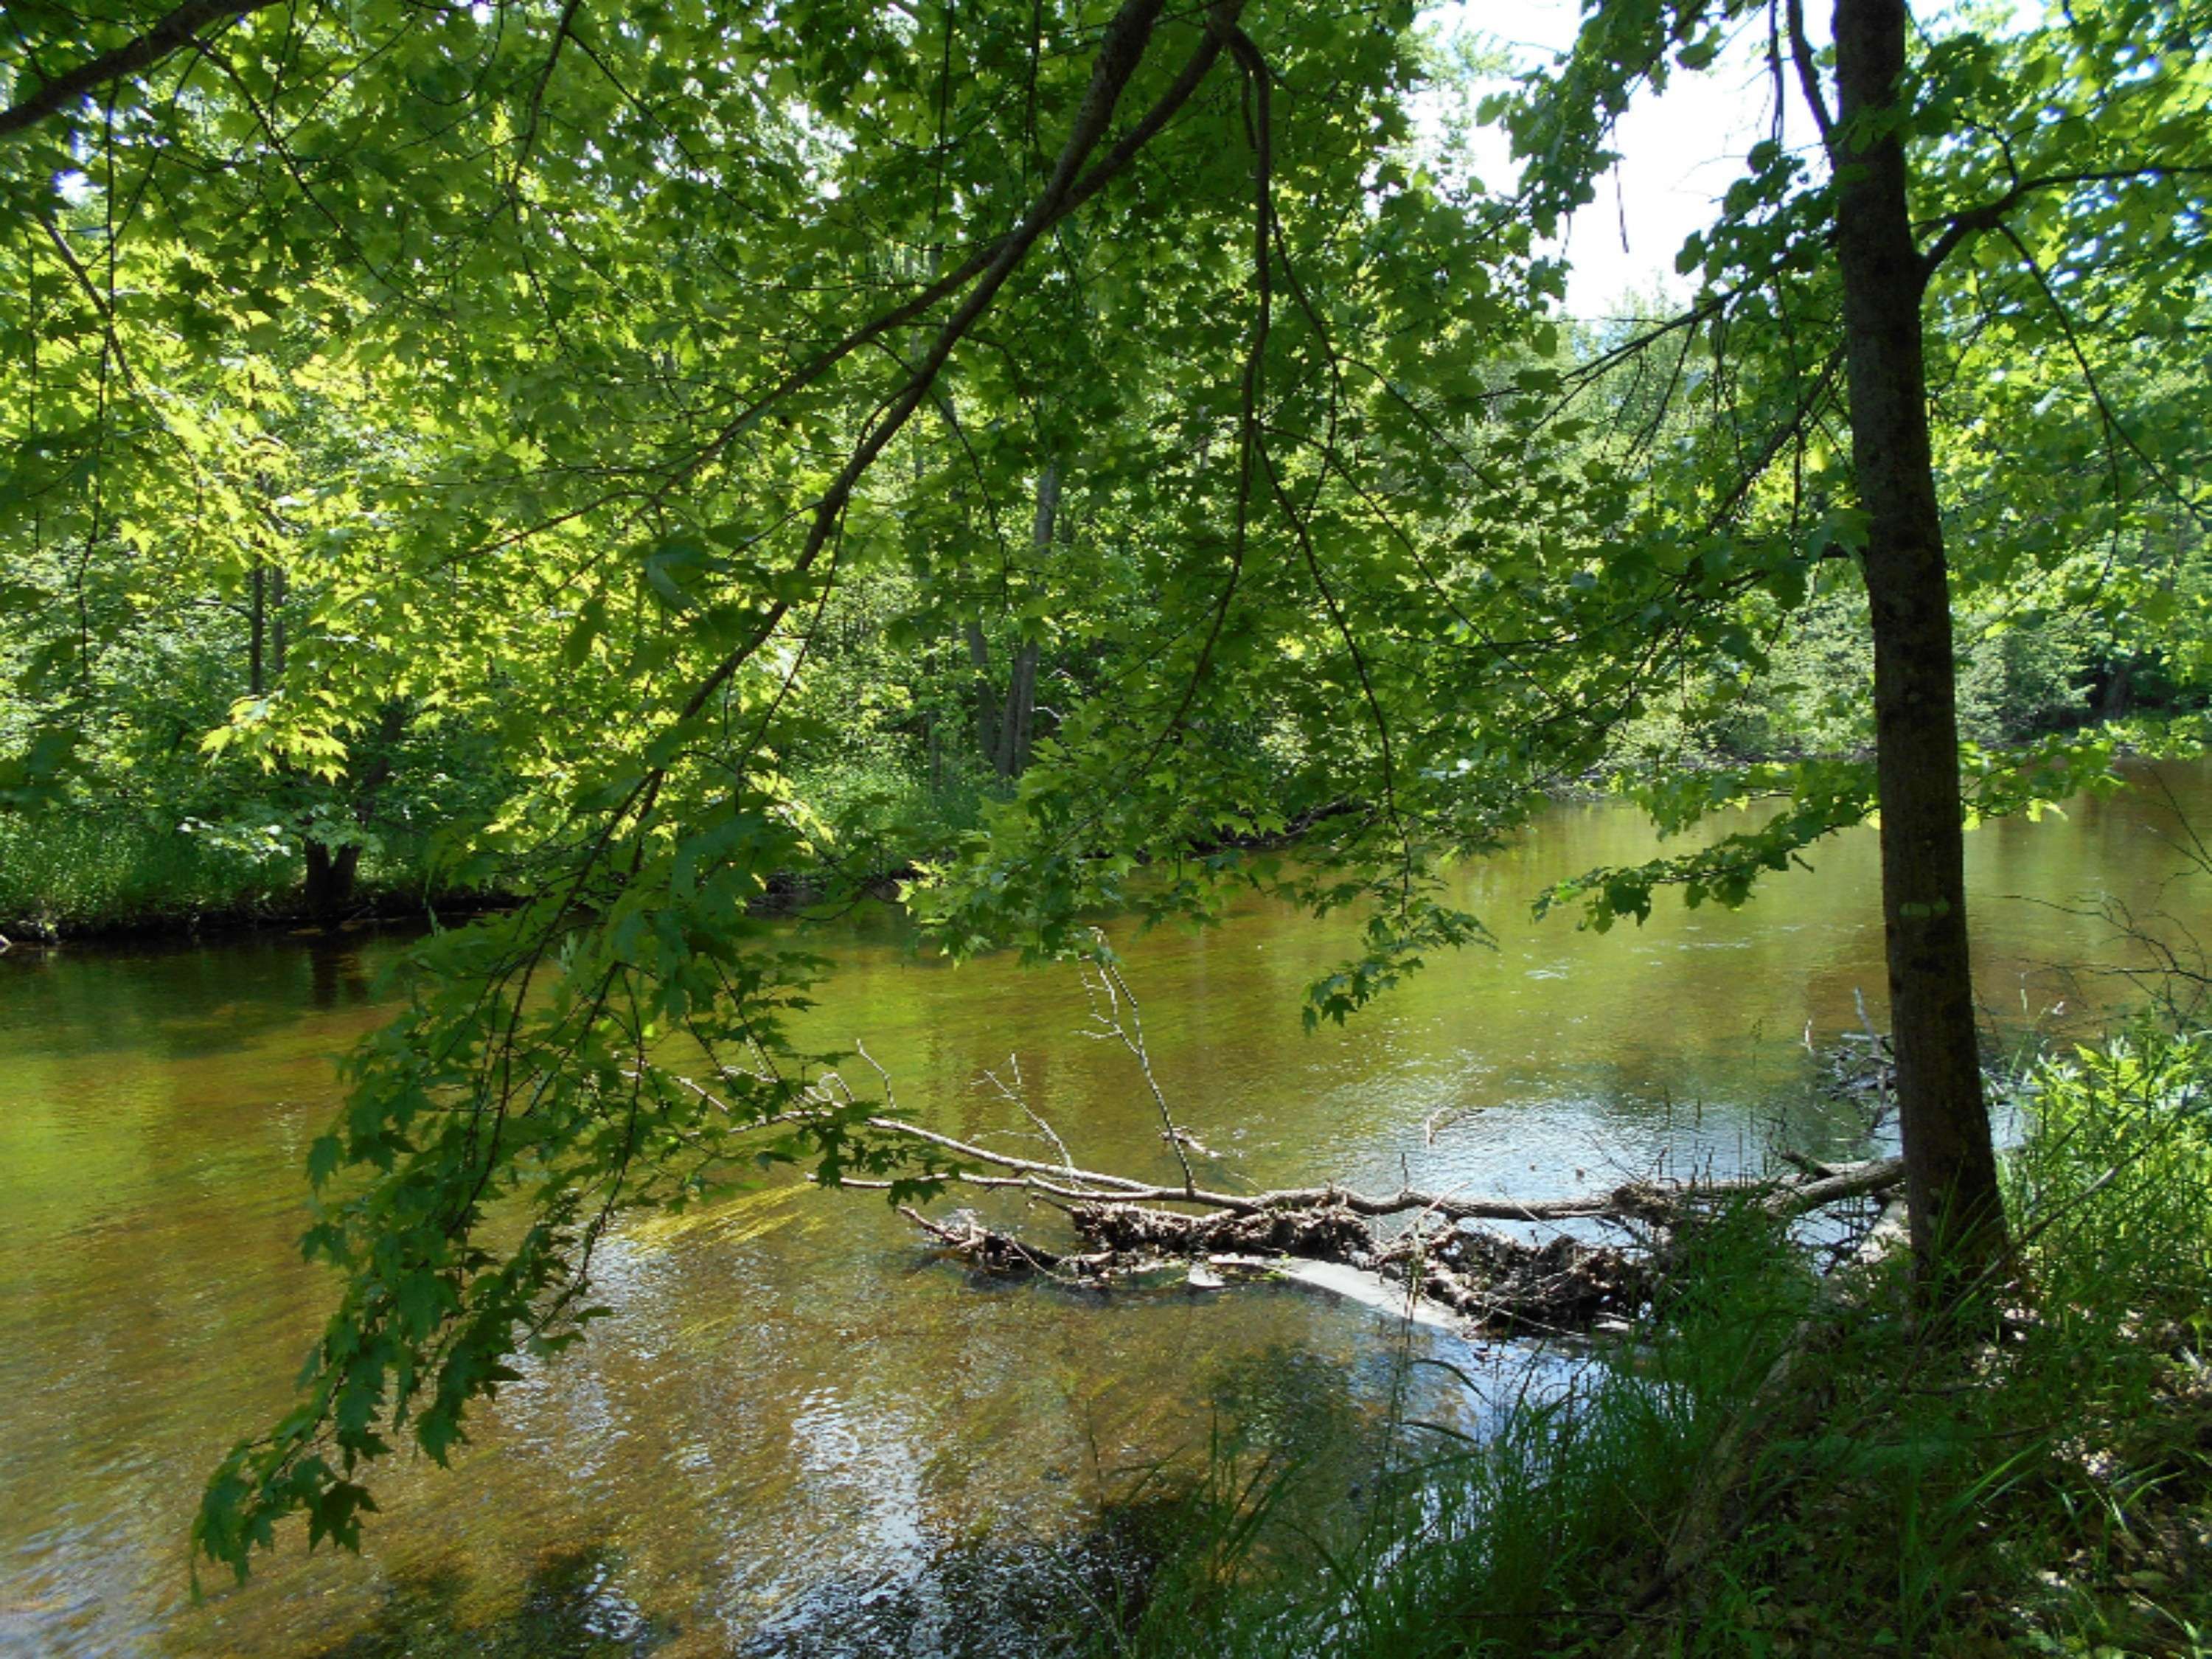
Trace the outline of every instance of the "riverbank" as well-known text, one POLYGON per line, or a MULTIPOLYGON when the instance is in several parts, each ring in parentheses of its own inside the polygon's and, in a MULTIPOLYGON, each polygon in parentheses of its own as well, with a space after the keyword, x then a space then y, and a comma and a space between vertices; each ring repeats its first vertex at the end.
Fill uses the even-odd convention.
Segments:
MULTIPOLYGON (((331 927, 355 921, 417 920, 511 907, 522 881, 455 887, 440 872, 424 836, 385 834, 363 854, 353 894, 332 914, 317 914, 304 903, 304 861, 272 825, 257 830, 189 819, 172 827, 143 814, 54 811, 37 818, 0 817, 0 935, 19 942, 206 937, 250 932, 331 927)), ((862 826, 835 869, 776 872, 752 908, 763 916, 793 915, 831 896, 860 893, 888 900, 920 870, 911 845, 895 850, 862 826)), ((2104 722, 2094 728, 2116 756, 2146 763, 2203 751, 2203 718, 2179 715, 2104 722)), ((1697 748, 1668 751, 1663 767, 1668 775, 1706 776, 1808 759, 1869 761, 1870 754, 1736 756, 1697 748)), ((1619 799, 1620 763, 1554 781, 1544 793, 1555 805, 1589 805, 1619 799)), ((977 826, 981 796, 970 790, 927 798, 921 817, 954 837, 977 826)), ((1194 852, 1291 849, 1322 818, 1353 809, 1341 802, 1310 814, 1279 834, 1195 848, 1194 852)), ((2037 744, 2024 740, 2013 753, 2030 755, 2037 744)))
POLYGON ((422 922, 506 908, 513 897, 495 889, 458 887, 440 880, 420 848, 380 848, 364 858, 356 888, 343 905, 319 914, 304 902, 304 863, 296 851, 265 832, 258 839, 191 823, 173 830, 132 815, 56 815, 33 819, 0 817, 0 935, 15 945, 208 939, 246 933, 304 930, 321 934, 368 924, 422 922))
POLYGON ((9 950, 47 949, 65 945, 191 945, 259 933, 323 940, 371 928, 447 926, 509 909, 518 902, 512 895, 498 892, 454 892, 428 898, 420 891, 386 889, 363 893, 337 913, 319 915, 295 904, 243 902, 205 908, 186 907, 63 923, 39 916, 0 923, 0 938, 9 950))
POLYGON ((1286 1466, 1234 1504, 1193 1500, 1193 1533, 1158 1577, 1144 1614, 1097 1651, 1151 1658, 1323 1654, 1405 1659, 1441 1655, 2004 1653, 2203 1656, 2212 1650, 2212 1045, 2200 1031, 2142 1024, 2106 1043, 2037 1066, 2014 1085, 2028 1132, 2006 1167, 2020 1276, 1981 1295, 1947 1334, 1908 1316, 1901 1261, 1868 1268, 1845 1295, 1760 1226, 1727 1228, 1637 1337, 1591 1364, 1578 1390, 1514 1410, 1480 1447, 1405 1422, 1389 1474, 1365 1503, 1317 1502, 1286 1466))

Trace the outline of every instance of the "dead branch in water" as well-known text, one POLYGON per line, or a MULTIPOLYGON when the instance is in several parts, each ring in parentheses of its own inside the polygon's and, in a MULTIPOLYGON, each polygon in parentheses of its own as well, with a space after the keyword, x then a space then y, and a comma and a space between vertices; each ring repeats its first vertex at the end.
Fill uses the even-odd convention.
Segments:
MULTIPOLYGON (((983 1188, 1018 1188, 1066 1207, 1084 1204, 1101 1207, 1181 1202, 1213 1213, 1194 1216, 1164 1212, 1175 1220, 1215 1224, 1231 1216, 1263 1217, 1301 1211, 1335 1210, 1370 1220, 1416 1213, 1449 1222, 1555 1222, 1589 1219, 1678 1224, 1693 1212, 1737 1200, 1756 1201, 1779 1219, 1887 1190, 1902 1180, 1902 1160, 1888 1158, 1843 1165, 1823 1164, 1801 1176, 1755 1176, 1685 1182, 1633 1181, 1600 1193, 1558 1198, 1467 1197, 1404 1186, 1392 1193, 1372 1194, 1335 1184, 1240 1194, 1144 1182, 1128 1177, 1027 1159, 956 1139, 900 1119, 871 1116, 861 1121, 881 1134, 912 1139, 985 1170, 959 1169, 948 1178, 983 1188)), ((893 1183, 848 1179, 839 1185, 882 1190, 893 1183)))
MULTIPOLYGON (((988 1082, 1025 1115, 1059 1157, 1052 1163, 950 1136, 896 1115, 870 1112, 840 1074, 829 1071, 805 1091, 808 1103, 771 1121, 786 1124, 836 1120, 890 1140, 906 1140, 934 1163, 939 1180, 985 1190, 1018 1192, 1062 1212, 1086 1250, 1061 1251, 988 1224, 969 1210, 933 1219, 908 1204, 899 1207, 943 1252, 993 1276, 1042 1275, 1066 1283, 1099 1287, 1156 1277, 1173 1264, 1246 1273, 1270 1261, 1334 1262, 1366 1272, 1492 1330, 1583 1330, 1630 1319, 1649 1302, 1664 1275, 1674 1235, 1727 1206, 1755 1206, 1778 1222, 1894 1188, 1902 1180, 1901 1161, 1888 1158, 1838 1166, 1802 1160, 1798 1174, 1691 1182, 1631 1181, 1602 1192, 1554 1198, 1474 1197, 1403 1186, 1393 1193, 1366 1193, 1334 1183, 1243 1194, 1200 1188, 1158 1083, 1146 1074, 1186 1181, 1164 1184, 1076 1165, 1063 1139, 1019 1091, 1019 1070, 1009 1063, 1012 1083, 987 1073, 988 1082), (1484 1225, 1496 1224, 1613 1223, 1638 1230, 1645 1241, 1632 1248, 1560 1233, 1539 1245, 1484 1225)), ((878 1072, 892 1111, 897 1109, 890 1075, 861 1048, 860 1056, 878 1072)), ((892 1181, 844 1177, 841 1187, 890 1191, 892 1181)), ((1133 1053, 1143 1060, 1141 1035, 1124 1034, 1133 1053)), ((717 1097, 690 1079, 676 1079, 708 1099, 717 1097)))
MULTIPOLYGON (((1728 1203, 1755 1203, 1778 1221, 1894 1188, 1903 1177, 1898 1159, 1875 1160, 1797 1177, 1685 1183, 1632 1182, 1600 1194, 1541 1200, 1459 1198, 1409 1188, 1376 1196, 1333 1185, 1243 1194, 1188 1194, 1080 1170, 1042 1174, 1021 1159, 921 1130, 933 1145, 1008 1173, 963 1170, 953 1178, 981 1187, 1020 1189, 1061 1208, 1089 1251, 1054 1253, 961 1210, 940 1223, 901 1207, 945 1252, 994 1276, 1042 1275, 1096 1286, 1150 1277, 1174 1261, 1232 1269, 1270 1258, 1340 1263, 1359 1268, 1491 1330, 1584 1330, 1629 1319, 1651 1299, 1666 1272, 1671 1237, 1683 1226, 1728 1203), (1480 1224, 1492 1220, 1549 1222, 1593 1220, 1640 1223, 1658 1242, 1637 1249, 1560 1233, 1538 1245, 1480 1224), (1410 1214, 1414 1224, 1390 1236, 1375 1224, 1410 1214)), ((894 1134, 915 1129, 890 1120, 871 1123, 894 1134)))
MULTIPOLYGON (((908 1139, 960 1161, 946 1178, 981 1188, 1019 1189, 1061 1206, 1184 1203, 1208 1211, 1252 1216, 1303 1209, 1338 1208, 1360 1218, 1379 1219, 1417 1212, 1446 1221, 1554 1222, 1584 1219, 1678 1223, 1694 1211, 1741 1200, 1756 1200, 1779 1219, 1887 1190, 1902 1180, 1902 1160, 1887 1158, 1844 1164, 1815 1164, 1799 1176, 1750 1176, 1696 1182, 1632 1181, 1600 1193, 1559 1198, 1468 1197, 1403 1186, 1394 1193, 1370 1194, 1334 1183, 1242 1194, 1146 1182, 1122 1176, 1027 1158, 947 1135, 902 1118, 873 1114, 854 1120, 849 1113, 857 1098, 840 1074, 830 1072, 807 1091, 820 1106, 793 1109, 767 1121, 768 1125, 825 1121, 832 1112, 886 1137, 908 1139)), ((893 1182, 845 1177, 837 1185, 862 1190, 890 1190, 893 1182)), ((674 1079, 711 1102, 717 1097, 691 1079, 674 1079)), ((1054 1146, 1065 1155, 1065 1144, 1053 1133, 1054 1146)))
MULTIPOLYGON (((1795 1173, 1701 1181, 1631 1180, 1602 1191, 1538 1199, 1432 1191, 1407 1182, 1393 1192, 1366 1192, 1335 1183, 1240 1193, 1200 1187, 1193 1159, 1214 1156, 1176 1120, 1146 1043, 1140 1007, 1101 935, 1081 974, 1089 1013, 1080 1035, 1118 1043, 1133 1060, 1182 1180, 1164 1182, 1079 1166, 1058 1130, 1028 1097, 1017 1056, 979 1081, 1031 1126, 1012 1131, 1048 1146, 1053 1159, 1028 1157, 924 1127, 900 1110, 892 1075, 859 1042, 854 1050, 880 1080, 881 1109, 831 1069, 801 1091, 799 1104, 761 1124, 828 1127, 911 1158, 873 1156, 872 1168, 912 1168, 903 1181, 842 1176, 836 1185, 901 1194, 934 1184, 1017 1194, 1063 1213, 1083 1249, 1056 1249, 995 1226, 966 1209, 933 1218, 908 1204, 899 1208, 940 1250, 984 1273, 1003 1276, 1038 1275, 1088 1287, 1131 1283, 1179 1268, 1189 1284, 1213 1285, 1273 1264, 1317 1263, 1355 1269, 1490 1329, 1587 1329, 1632 1318, 1655 1297, 1686 1231, 1723 1211, 1756 1210, 1778 1226, 1816 1210, 1893 1191, 1903 1179, 1899 1158, 1836 1165, 1795 1157, 1795 1173), (1626 1245, 1577 1237, 1571 1223, 1613 1226, 1631 1236, 1626 1245), (1558 1230, 1541 1243, 1498 1231, 1498 1223, 1558 1230)), ((669 1079, 717 1105, 720 1097, 690 1078, 669 1079)))

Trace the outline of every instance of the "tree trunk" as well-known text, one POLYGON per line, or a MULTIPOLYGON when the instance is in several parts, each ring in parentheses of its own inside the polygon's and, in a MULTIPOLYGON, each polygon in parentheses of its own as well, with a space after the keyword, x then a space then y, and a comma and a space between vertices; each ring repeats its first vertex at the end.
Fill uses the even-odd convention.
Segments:
POLYGON ((251 597, 249 653, 249 693, 257 698, 264 695, 266 688, 264 659, 267 614, 267 565, 257 560, 251 573, 251 597))
MULTIPOLYGON (((331 920, 352 901, 362 849, 357 841, 334 847, 310 836, 302 843, 307 872, 302 899, 308 915, 319 921, 331 920)), ((376 750, 356 778, 350 813, 357 828, 365 830, 372 820, 377 795, 393 771, 392 749, 405 728, 405 705, 395 702, 383 708, 375 738, 376 750)))
POLYGON ((1926 276, 1911 225, 1905 155, 1897 124, 1908 21, 1904 0, 1838 0, 1834 19, 1839 106, 1832 158, 1838 179, 1837 216, 1855 471, 1868 526, 1863 558, 1872 622, 1885 929, 1898 1088, 1916 1267, 1923 1288, 1936 1297, 1998 1267, 2006 1252, 2005 1226, 1978 1057, 1967 933, 1954 653, 1947 567, 1929 441, 1921 307, 1926 276))
MULTIPOLYGON (((1039 648, 1036 641, 1024 641, 1016 651, 1003 716, 999 723, 994 762, 1000 777, 1016 779, 1028 768, 1031 756, 1039 648)), ((1048 557, 1055 532, 1061 480, 1059 463, 1048 461, 1038 477, 1033 527, 1033 549, 1039 563, 1048 557)))
POLYGON ((286 672, 288 649, 288 634, 286 605, 289 596, 289 578, 283 566, 270 568, 270 597, 271 653, 269 666, 270 678, 281 680, 286 672))
POLYGON ((2106 681, 2098 702, 2097 715, 2103 720, 2118 720, 2128 713, 2132 702, 2132 658, 2115 654, 2107 669, 2106 681))
POLYGON ((1018 779, 1030 763, 1032 743, 1038 647, 1033 641, 1020 645, 1014 658, 1006 706, 1000 724, 996 769, 1002 779, 1018 779))
POLYGON ((965 623, 965 642, 975 686, 978 749, 984 761, 995 766, 1000 745, 998 704, 991 681, 988 643, 980 622, 972 618, 965 623))
POLYGON ((305 842, 306 877, 302 902, 308 915, 319 921, 328 921, 337 915, 350 902, 354 891, 361 848, 351 843, 334 848, 313 838, 305 842))

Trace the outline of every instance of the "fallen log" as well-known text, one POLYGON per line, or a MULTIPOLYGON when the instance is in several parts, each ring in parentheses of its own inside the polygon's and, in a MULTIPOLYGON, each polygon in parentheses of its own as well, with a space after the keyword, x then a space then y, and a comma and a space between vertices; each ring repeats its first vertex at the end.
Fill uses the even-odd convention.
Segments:
MULTIPOLYGON (((1085 1249, 1062 1250, 988 1224, 969 1210, 933 1219, 908 1204, 900 1208, 942 1253, 994 1277, 1040 1276, 1093 1288, 1145 1281, 1182 1264, 1186 1284, 1252 1275, 1255 1263, 1316 1262, 1375 1276, 1415 1304, 1449 1309, 1472 1326, 1496 1332, 1560 1333, 1626 1324, 1651 1302, 1680 1234, 1729 1206, 1754 1206, 1777 1222, 1893 1189, 1903 1181, 1902 1161, 1892 1158, 1838 1165, 1801 1159, 1795 1173, 1700 1181, 1632 1180, 1600 1192, 1540 1199, 1467 1195, 1404 1186, 1372 1194, 1334 1183, 1245 1194, 1201 1187, 1191 1158, 1211 1154, 1176 1122, 1151 1069, 1133 998, 1116 974, 1102 973, 1086 1036, 1116 1037, 1138 1062, 1182 1181, 1166 1184, 1077 1166, 1062 1138, 1023 1096, 1018 1061, 984 1079, 1023 1115, 1058 1156, 1056 1163, 1007 1152, 921 1126, 899 1112, 890 1075, 856 1044, 882 1080, 884 1110, 872 1110, 835 1071, 804 1091, 803 1103, 759 1125, 830 1125, 908 1146, 932 1182, 1018 1194, 1062 1212, 1085 1249), (1540 1243, 1498 1231, 1497 1222, 1547 1227, 1589 1222, 1627 1231, 1631 1243, 1599 1243, 1564 1230, 1540 1243)), ((891 1191, 902 1182, 845 1176, 839 1187, 891 1191)), ((719 1105, 719 1097, 688 1078, 672 1079, 719 1105)))
POLYGON ((1345 1209, 1285 1211, 1265 1217, 1228 1215, 1201 1217, 1115 1206, 1075 1213, 1071 1218, 1086 1241, 1110 1240, 1103 1248, 1080 1253, 1062 1253, 986 1224, 969 1209, 934 1219, 904 1204, 898 1208, 946 1255, 994 1278, 1042 1277, 1083 1288, 1126 1287, 1160 1279, 1179 1265, 1181 1283, 1202 1288, 1281 1279, 1334 1291, 1376 1305, 1500 1334, 1559 1334, 1592 1329, 1642 1304, 1654 1283, 1646 1266, 1626 1251, 1559 1236, 1540 1248, 1485 1231, 1443 1237, 1432 1255, 1409 1248, 1406 1237, 1378 1246, 1366 1223, 1345 1209), (1350 1270, 1348 1280, 1310 1270, 1322 1266, 1350 1270))
MULTIPOLYGON (((1553 1200, 1463 1199, 1409 1188, 1376 1196, 1333 1185, 1239 1194, 1162 1187, 1066 1164, 1048 1165, 884 1117, 867 1122, 883 1134, 911 1136, 982 1168, 953 1170, 947 1180, 1027 1193, 1060 1209, 1089 1250, 1063 1253, 985 1224, 969 1210, 935 1222, 909 1205, 900 1207, 945 1253, 994 1277, 1042 1276, 1096 1287, 1156 1278, 1172 1261, 1231 1267, 1268 1258, 1338 1263, 1370 1273, 1456 1313, 1472 1326, 1496 1333, 1584 1331, 1630 1321, 1648 1304, 1665 1273, 1670 1237, 1727 1203, 1753 1203, 1778 1221, 1896 1188, 1904 1176, 1900 1161, 1888 1158, 1843 1166, 1822 1164, 1797 1176, 1689 1182, 1632 1182, 1599 1194, 1553 1200), (1657 1241, 1640 1249, 1561 1234, 1536 1244, 1480 1224, 1491 1220, 1551 1223, 1589 1220, 1639 1224, 1657 1241), (1413 1224, 1389 1235, 1375 1224, 1410 1214, 1413 1224)), ((888 1188, 889 1182, 845 1181, 842 1185, 888 1188)))
MULTIPOLYGON (((933 1131, 905 1120, 876 1115, 860 1120, 864 1127, 890 1137, 905 1137, 1004 1175, 994 1176, 963 1167, 948 1171, 945 1178, 984 1188, 1019 1188, 1042 1198, 1099 1206, 1187 1203, 1212 1211, 1250 1216, 1308 1208, 1337 1208, 1362 1218, 1383 1218, 1416 1212, 1449 1221, 1553 1222, 1583 1219, 1670 1221, 1689 1210, 1751 1198, 1782 1218, 1886 1190, 1903 1180, 1902 1159, 1887 1158, 1819 1167, 1824 1173, 1809 1176, 1747 1176, 1689 1182, 1631 1181, 1601 1193, 1561 1198, 1464 1197, 1405 1186, 1393 1194, 1369 1194, 1334 1184, 1243 1194, 1139 1182, 1132 1178, 1015 1157, 933 1131)), ((888 1191, 889 1181, 843 1179, 839 1186, 888 1191)), ((804 1111, 783 1114, 776 1121, 800 1122, 811 1115, 804 1111)))

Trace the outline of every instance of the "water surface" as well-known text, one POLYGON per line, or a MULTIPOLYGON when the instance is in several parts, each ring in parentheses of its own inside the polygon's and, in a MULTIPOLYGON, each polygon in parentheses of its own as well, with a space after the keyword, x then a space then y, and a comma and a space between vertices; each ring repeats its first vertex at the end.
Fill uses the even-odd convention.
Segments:
MULTIPOLYGON (((928 1259, 879 1200, 776 1182, 678 1223, 636 1224, 601 1255, 602 1291, 617 1310, 582 1352, 531 1371, 488 1413, 452 1474, 410 1462, 385 1475, 364 1558, 306 1556, 295 1538, 245 1587, 188 1603, 184 1539, 200 1480, 232 1439, 282 1409, 331 1288, 298 1257, 302 1158, 337 1102, 330 1061, 385 1017, 376 979, 397 944, 367 935, 326 945, 265 939, 204 947, 11 954, 0 975, 0 1655, 292 1655, 402 1651, 398 1630, 478 1631, 438 1652, 744 1654, 1028 1652, 1016 1613, 1054 1594, 1066 1550, 1163 1460, 1195 1454, 1216 1425, 1377 1408, 1413 1343, 1470 1365, 1486 1357, 1354 1306, 1294 1288, 1099 1297, 979 1286, 928 1259)), ((1650 833, 1626 808, 1596 804, 1551 811, 1517 848, 1462 872, 1463 900, 1497 928, 1499 948, 1442 961, 1345 1030, 1301 1033, 1299 989, 1347 951, 1351 929, 1255 903, 1210 933, 1118 933, 1159 1075, 1182 1121, 1223 1157, 1209 1178, 1553 1194, 1636 1170, 1745 1163, 1778 1136, 1814 1151, 1858 1151, 1864 1121, 1819 1091, 1808 1049, 1883 1014, 1875 850, 1870 833, 1847 836, 1740 913, 1662 906, 1650 925, 1598 936, 1527 918, 1529 896, 1558 876, 1650 855, 1650 833)), ((890 916, 853 919, 809 940, 840 966, 806 1037, 864 1042, 928 1122, 971 1138, 1017 1127, 975 1078, 1016 1054, 1030 1097, 1093 1167, 1170 1174, 1152 1103, 1119 1048, 1077 1037, 1085 1001, 1072 974, 992 960, 956 967, 914 957, 890 916)), ((2164 793, 2140 790, 2039 823, 1993 823, 1969 837, 1979 994, 2008 1029, 2078 1020, 2124 990, 2094 970, 2122 953, 2075 902, 2109 890, 2140 913, 2203 914, 2206 896, 2176 883, 2175 819, 2164 793)), ((2166 768, 2173 800, 2212 823, 2212 773, 2166 768)))

